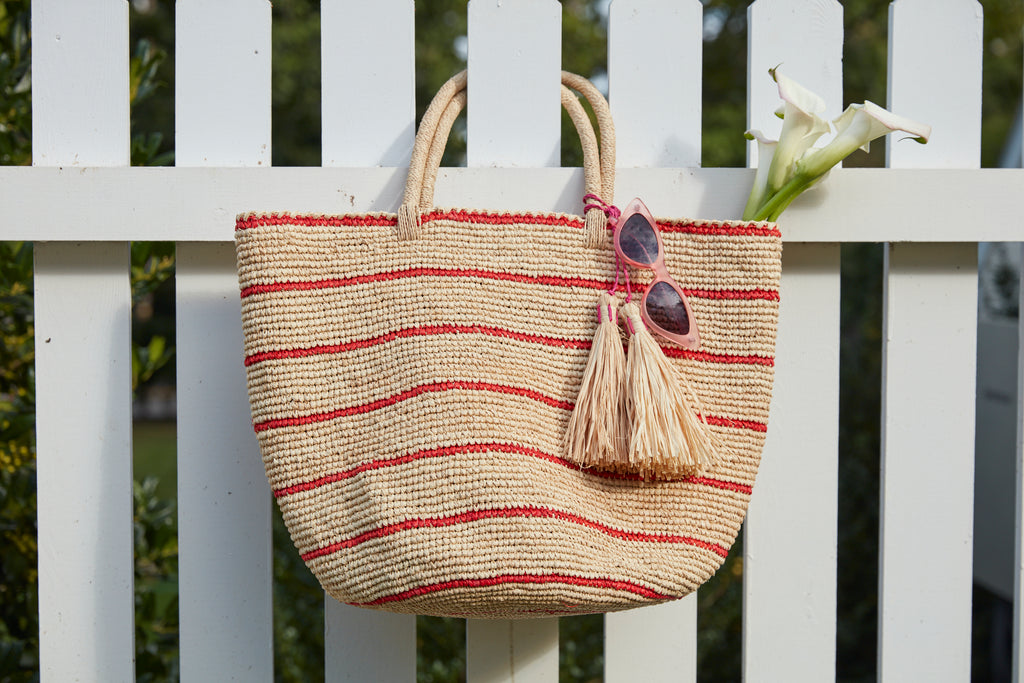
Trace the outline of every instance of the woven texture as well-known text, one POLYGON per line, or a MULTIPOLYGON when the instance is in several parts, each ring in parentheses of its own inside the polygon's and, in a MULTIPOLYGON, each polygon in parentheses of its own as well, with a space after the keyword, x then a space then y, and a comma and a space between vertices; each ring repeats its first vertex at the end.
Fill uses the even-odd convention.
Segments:
MULTIPOLYGON (((719 568, 736 536, 752 491, 769 415, 782 240, 774 225, 660 219, 669 270, 679 277, 701 327, 702 349, 691 352, 663 341, 663 351, 694 386, 715 434, 727 445, 729 456, 712 470, 675 481, 643 481, 634 476, 579 469, 563 458, 563 440, 597 325, 596 301, 615 279, 615 258, 608 239, 593 240, 583 216, 431 208, 418 214, 414 236, 403 235, 398 214, 344 215, 245 214, 237 219, 236 239, 251 412, 270 483, 297 549, 329 594, 345 603, 419 614, 493 618, 528 617, 618 610, 679 598, 694 590, 719 568)), ((642 288, 647 273, 631 273, 642 288)))

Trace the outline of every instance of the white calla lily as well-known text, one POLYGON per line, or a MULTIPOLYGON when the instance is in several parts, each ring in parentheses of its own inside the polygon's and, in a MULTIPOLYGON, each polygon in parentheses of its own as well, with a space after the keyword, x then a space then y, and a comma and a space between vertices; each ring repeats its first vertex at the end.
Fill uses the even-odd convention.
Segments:
POLYGON ((757 209, 768 194, 768 173, 779 141, 767 138, 760 130, 753 129, 748 131, 743 135, 749 140, 756 140, 758 148, 758 165, 752 190, 744 211, 744 215, 757 209))
POLYGON ((927 143, 932 127, 892 113, 869 101, 851 105, 834 121, 836 137, 819 150, 811 147, 830 127, 817 115, 825 109, 824 103, 819 97, 773 69, 769 72, 778 84, 780 97, 784 100, 783 112, 784 122, 779 141, 773 144, 757 131, 747 131, 746 138, 759 140, 759 166, 749 200, 743 215, 744 220, 777 220, 782 211, 801 193, 815 184, 832 168, 858 148, 868 151, 871 141, 895 131, 907 132, 916 142, 927 143), (765 154, 772 155, 766 171, 765 154))
POLYGON ((931 134, 931 126, 892 113, 868 100, 861 104, 852 104, 833 122, 838 134, 829 144, 807 156, 803 164, 808 172, 821 174, 834 166, 855 150, 861 149, 868 153, 872 141, 893 132, 898 131, 909 133, 915 141, 926 144, 931 134))
POLYGON ((819 115, 827 108, 823 99, 776 69, 771 69, 769 72, 778 85, 779 96, 783 101, 782 112, 783 126, 768 174, 768 186, 771 192, 775 192, 787 183, 794 171, 794 166, 819 138, 830 131, 828 122, 819 115))

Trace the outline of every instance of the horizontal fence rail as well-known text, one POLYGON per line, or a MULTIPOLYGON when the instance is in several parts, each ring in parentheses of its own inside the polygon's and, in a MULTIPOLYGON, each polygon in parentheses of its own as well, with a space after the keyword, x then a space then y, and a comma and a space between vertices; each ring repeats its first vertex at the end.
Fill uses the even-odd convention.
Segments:
MULTIPOLYGON (((404 168, 95 168, 48 168, 0 167, 0 184, 4 189, 4 238, 50 241, 81 241, 84 234, 95 240, 149 240, 215 242, 233 241, 234 216, 241 211, 323 213, 396 212, 407 172, 404 168)), ((1024 169, 937 170, 852 168, 834 170, 822 184, 788 208, 781 226, 784 242, 1013 242, 1022 237, 1017 193, 1024 183, 1024 169)), ((436 206, 501 207, 510 210, 578 212, 583 172, 566 168, 441 168, 435 192, 436 206)), ((665 215, 719 217, 740 215, 749 192, 754 170, 729 168, 619 168, 616 175, 618 197, 642 194, 665 215)))
MULTIPOLYGON (((181 680, 273 680, 270 496, 248 418, 232 240, 235 214, 244 211, 349 213, 398 209, 415 128, 413 0, 322 0, 323 168, 270 168, 271 10, 268 0, 179 0, 176 4, 176 168, 128 168, 128 4, 97 0, 33 0, 33 168, 0 167, 0 237, 36 242, 36 310, 37 348, 41 666, 42 680, 129 681, 134 678, 132 603, 128 244, 132 240, 173 241, 178 245, 177 304, 181 680), (71 419, 67 396, 83 397, 71 419)), ((899 113, 937 124, 929 146, 891 143, 888 169, 838 169, 783 216, 784 257, 775 392, 764 458, 744 537, 743 673, 747 681, 819 681, 835 679, 836 649, 840 244, 887 242, 882 554, 880 565, 879 681, 968 680, 970 673, 971 540, 978 241, 1024 241, 1020 202, 1024 170, 979 170, 982 15, 976 0, 895 0, 890 15, 890 102, 899 113)), ((442 168, 437 182, 436 205, 580 213, 581 170, 558 167, 561 5, 555 0, 469 0, 467 168, 442 168)), ((754 174, 752 169, 700 168, 703 9, 700 0, 613 0, 608 9, 608 93, 620 144, 616 199, 642 195, 658 215, 730 220, 740 215, 754 174)), ((755 0, 748 10, 748 125, 776 134, 777 93, 765 73, 776 64, 827 99, 833 116, 842 104, 843 7, 837 0, 755 0)), ((696 597, 678 603, 605 617, 606 681, 694 681, 698 677, 696 597)), ((327 680, 413 680, 415 676, 415 618, 362 611, 326 599, 325 631, 327 680)), ((468 681, 558 681, 558 620, 468 622, 468 681)))

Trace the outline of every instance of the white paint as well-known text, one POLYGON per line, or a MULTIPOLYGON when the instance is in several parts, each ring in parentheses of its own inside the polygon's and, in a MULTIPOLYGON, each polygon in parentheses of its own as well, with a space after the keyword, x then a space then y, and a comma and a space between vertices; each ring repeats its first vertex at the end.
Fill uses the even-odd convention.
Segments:
POLYGON ((558 679, 558 618, 524 620, 467 620, 467 683, 556 683, 558 679))
POLYGON ((175 69, 175 157, 177 166, 269 166, 271 159, 271 123, 269 114, 271 103, 271 0, 177 0, 175 7, 176 34, 175 69))
POLYGON ((240 306, 233 244, 179 244, 177 252, 177 354, 179 558, 179 607, 182 681, 224 680, 269 681, 273 679, 271 573, 271 500, 249 414, 244 373, 240 306))
MULTIPOLYGON (((239 297, 233 245, 179 242, 177 250, 177 351, 180 658, 182 681, 269 681, 273 679, 271 563, 271 500, 249 414, 244 373, 239 297)), ((218 4, 187 0, 176 4, 176 163, 180 166, 267 165, 270 159, 270 4, 264 0, 232 0, 218 4)), ((218 219, 230 227, 231 216, 220 215, 218 219)))
MULTIPOLYGON (((747 680, 826 680, 835 676, 836 608, 840 267, 838 244, 788 245, 784 249, 776 359, 776 378, 765 448, 747 519, 744 538, 743 667, 747 680)), ((748 125, 776 138, 781 127, 774 113, 781 101, 767 70, 781 64, 782 71, 825 99, 827 117, 842 109, 842 7, 834 0, 758 0, 749 7, 748 125)), ((793 215, 787 211, 780 224, 784 234, 789 235, 793 215)), ((849 230, 851 225, 845 217, 837 219, 849 230)), ((818 213, 818 226, 827 220, 818 213)))
POLYGON ((840 253, 839 244, 787 244, 784 248, 774 386, 766 443, 746 522, 744 548, 744 670, 747 680, 829 680, 835 671, 839 377, 840 253))
POLYGON ((980 167, 982 61, 983 49, 982 34, 983 28, 982 5, 975 0, 897 0, 891 4, 889 18, 890 52, 888 66, 888 108, 895 113, 931 125, 933 130, 931 141, 926 146, 900 139, 907 136, 898 133, 889 137, 887 150, 890 167, 903 168, 976 168, 980 167))
POLYGON ((412 0, 323 0, 320 5, 321 22, 322 162, 324 166, 408 166, 415 133, 414 4, 412 0))
POLYGON ((129 258, 127 243, 90 242, 35 245, 36 409, 40 659, 42 681, 55 683, 74 680, 100 683, 134 680, 134 631, 131 427, 130 294, 127 273, 129 258))
POLYGON ((533 167, 558 166, 560 159, 560 123, 561 5, 555 0, 470 0, 468 7, 468 49, 467 162, 470 167, 493 166, 520 166, 533 167))
MULTIPOLYGON (((977 250, 975 245, 919 245, 889 245, 886 268, 883 374, 881 566, 879 596, 879 681, 965 680, 970 676, 976 335, 977 331, 977 250)), ((928 146, 889 143, 889 165, 904 168, 978 168, 980 155, 981 9, 975 0, 899 0, 890 6, 889 104, 895 112, 937 125, 928 146)))
POLYGON ((613 0, 609 11, 608 63, 609 99, 616 126, 617 166, 688 167, 699 166, 701 158, 702 72, 702 4, 697 0, 686 0, 667 3, 662 0, 613 0))
POLYGON ((416 616, 363 609, 342 604, 327 595, 325 599, 325 682, 330 683, 376 681, 414 681, 416 677, 416 616))
POLYGON ((882 463, 882 507, 879 680, 968 680, 970 671, 971 585, 975 367, 976 300, 975 245, 896 245, 889 248, 884 341, 882 463))
MULTIPOLYGON (((0 187, 4 188, 2 239, 69 241, 86 237, 98 240, 150 239, 154 240, 233 241, 234 216, 243 210, 341 213, 397 210, 404 186, 406 169, 288 168, 91 168, 77 169, 0 167, 0 187)), ((1023 169, 933 170, 835 169, 821 186, 805 194, 786 210, 781 228, 785 242, 914 242, 1017 241, 1022 233, 1018 196, 1024 181, 1023 169)), ((437 205, 579 213, 583 173, 578 169, 441 168, 434 198, 437 205)), ((617 170, 616 196, 643 196, 659 215, 715 217, 741 214, 754 172, 736 168, 676 169, 638 168, 617 170)))
MULTIPOLYGON (((468 8, 467 159, 470 167, 505 166, 559 166, 560 149, 560 120, 561 5, 554 0, 470 0, 468 8)), ((508 682, 553 683, 558 679, 558 620, 553 618, 520 621, 467 619, 467 682, 472 683, 508 682)), ((444 206, 442 194, 435 195, 435 205, 444 206)), ((483 206, 471 203, 458 203, 462 206, 483 206)), ((574 211, 579 211, 580 193, 574 211)))
POLYGON ((636 681, 647 683, 678 683, 697 680, 697 592, 672 603, 605 615, 605 680, 609 683, 630 683, 636 681))
POLYGON ((31 7, 32 31, 32 100, 33 118, 32 141, 33 164, 39 166, 126 166, 129 159, 129 117, 128 62, 129 48, 127 3, 98 0, 34 0, 31 7))
MULTIPOLYGON (((382 0, 374 3, 361 0, 324 0, 321 4, 322 120, 322 162, 324 166, 408 166, 415 134, 414 4, 412 0, 382 0)), ((416 675, 416 617, 390 614, 343 605, 325 594, 325 680, 332 683, 343 681, 412 681, 416 675)), ((326 213, 353 212, 349 195, 334 188, 323 190, 326 213)))
MULTIPOLYGON (((35 244, 36 399, 40 673, 43 683, 74 680, 94 682, 134 680, 134 628, 131 427, 130 297, 127 243, 35 244)), ((33 164, 37 166, 65 165, 118 166, 129 162, 128 95, 128 8, 125 2, 35 0, 32 4, 33 164)), ((93 240, 72 220, 67 231, 93 240)))

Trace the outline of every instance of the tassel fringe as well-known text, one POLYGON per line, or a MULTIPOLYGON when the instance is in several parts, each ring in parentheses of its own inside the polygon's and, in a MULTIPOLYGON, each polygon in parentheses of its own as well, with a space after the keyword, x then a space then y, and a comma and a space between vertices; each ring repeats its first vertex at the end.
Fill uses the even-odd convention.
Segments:
POLYGON ((646 478, 673 478, 698 473, 716 464, 723 446, 707 425, 698 398, 684 378, 668 360, 643 323, 639 309, 635 303, 627 303, 622 309, 630 334, 626 375, 626 406, 630 421, 630 436, 627 469, 646 478))
POLYGON ((564 441, 567 458, 580 466, 616 470, 623 470, 628 461, 627 423, 625 407, 625 390, 626 362, 622 339, 619 330, 614 299, 605 292, 599 299, 597 328, 579 392, 564 441))

